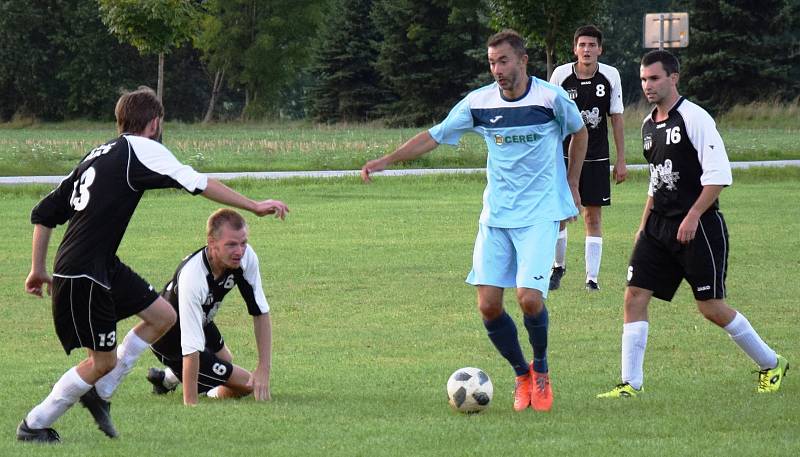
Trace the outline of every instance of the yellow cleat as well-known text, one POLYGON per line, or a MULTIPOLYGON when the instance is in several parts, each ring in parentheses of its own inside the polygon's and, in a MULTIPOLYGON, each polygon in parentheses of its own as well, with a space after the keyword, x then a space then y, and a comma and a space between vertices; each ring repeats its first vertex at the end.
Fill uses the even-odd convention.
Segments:
POLYGON ((789 368, 788 360, 778 354, 776 367, 759 371, 759 379, 757 392, 762 393, 766 393, 777 392, 780 388, 782 381, 786 374, 789 368))
POLYGON ((637 389, 633 388, 630 384, 626 383, 621 383, 614 387, 611 391, 604 393, 598 394, 595 398, 626 398, 635 397, 643 392, 643 388, 637 389))

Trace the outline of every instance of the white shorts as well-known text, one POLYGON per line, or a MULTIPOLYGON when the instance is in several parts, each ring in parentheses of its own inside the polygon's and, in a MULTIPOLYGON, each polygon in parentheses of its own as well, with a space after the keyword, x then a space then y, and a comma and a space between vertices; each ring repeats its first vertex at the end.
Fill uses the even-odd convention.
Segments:
POLYGON ((555 249, 559 228, 559 221, 554 221, 518 228, 498 228, 480 224, 473 252, 473 267, 465 282, 474 285, 487 285, 504 288, 516 288, 521 287, 539 290, 546 299, 548 293, 550 276, 555 254, 555 249))

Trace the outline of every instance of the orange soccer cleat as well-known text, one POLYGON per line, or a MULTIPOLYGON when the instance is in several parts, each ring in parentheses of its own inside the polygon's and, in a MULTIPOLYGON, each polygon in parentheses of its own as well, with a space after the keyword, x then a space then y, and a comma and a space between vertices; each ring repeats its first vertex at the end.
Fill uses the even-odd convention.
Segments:
POLYGON ((528 408, 531 403, 531 376, 530 372, 516 377, 514 395, 514 402, 513 407, 515 411, 522 411, 528 408))
POLYGON ((553 396, 548 373, 540 373, 536 372, 531 369, 531 375, 533 382, 531 397, 531 405, 535 411, 551 411, 553 400, 553 396))

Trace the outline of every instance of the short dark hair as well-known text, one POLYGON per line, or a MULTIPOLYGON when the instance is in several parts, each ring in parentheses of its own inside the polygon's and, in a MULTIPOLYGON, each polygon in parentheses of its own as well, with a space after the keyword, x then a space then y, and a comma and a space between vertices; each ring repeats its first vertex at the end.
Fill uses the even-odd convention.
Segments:
POLYGON ((519 33, 511 29, 505 29, 491 36, 487 41, 487 47, 495 47, 500 45, 503 43, 508 43, 519 57, 524 56, 527 52, 525 47, 524 40, 519 33))
POLYGON ((600 48, 602 45, 603 37, 602 33, 599 28, 594 25, 585 25, 578 28, 575 32, 573 42, 573 46, 577 45, 578 38, 582 36, 593 37, 597 39, 597 43, 600 48))
POLYGON ((661 61, 661 63, 668 76, 674 73, 680 73, 680 65, 678 60, 671 52, 664 50, 653 50, 644 55, 641 60, 641 66, 645 67, 661 61))
POLYGON ((115 109, 115 113, 118 131, 120 133, 128 133, 137 134, 143 132, 151 120, 157 117, 164 117, 164 108, 153 89, 146 86, 140 86, 137 90, 130 92, 124 92, 118 100, 115 109))
POLYGON ((207 236, 215 239, 218 239, 223 226, 227 225, 232 229, 238 231, 247 226, 247 225, 243 216, 234 210, 227 208, 220 208, 210 215, 207 222, 207 236))

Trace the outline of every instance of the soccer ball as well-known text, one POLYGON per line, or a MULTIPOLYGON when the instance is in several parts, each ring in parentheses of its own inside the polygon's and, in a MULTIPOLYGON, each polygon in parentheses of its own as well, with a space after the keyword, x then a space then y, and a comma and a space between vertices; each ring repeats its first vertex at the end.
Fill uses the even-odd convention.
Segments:
POLYGON ((480 412, 488 407, 493 395, 493 386, 487 374, 478 368, 466 367, 457 370, 451 375, 447 383, 447 391, 450 405, 455 409, 461 412, 470 414, 480 412))

